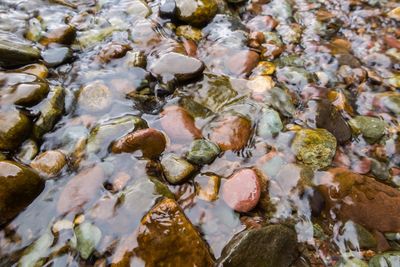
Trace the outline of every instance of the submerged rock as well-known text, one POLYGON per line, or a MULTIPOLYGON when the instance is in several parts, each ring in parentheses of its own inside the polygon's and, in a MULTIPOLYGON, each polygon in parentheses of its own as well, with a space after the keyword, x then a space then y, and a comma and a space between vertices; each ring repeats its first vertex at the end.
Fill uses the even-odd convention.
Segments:
POLYGON ((218 146, 212 142, 209 141, 204 139, 200 139, 192 142, 189 149, 188 153, 186 156, 187 160, 191 162, 198 165, 210 164, 217 157, 220 152, 220 150, 218 146))
POLYGON ((357 116, 353 118, 349 122, 353 130, 356 134, 362 134, 366 141, 370 143, 374 143, 378 141, 385 133, 386 129, 388 125, 385 121, 379 118, 367 116, 357 116))
POLYGON ((101 240, 102 235, 101 230, 97 227, 91 223, 85 222, 81 224, 74 229, 75 234, 76 238, 76 248, 79 252, 80 256, 84 259, 87 260, 101 240))
POLYGON ((37 62, 41 57, 40 50, 33 46, 29 44, 22 43, 15 40, 9 39, 3 39, 3 36, 0 36, 0 66, 5 67, 14 67, 28 64, 37 62))
POLYGON ((15 109, 8 110, 0 110, 0 150, 12 150, 17 148, 29 135, 32 127, 31 122, 26 115, 19 111, 15 109))
POLYGON ((24 209, 41 193, 44 188, 44 181, 39 176, 39 175, 30 168, 15 162, 3 160, 0 163, 0 226, 17 215, 24 209))
POLYGON ((176 9, 177 7, 176 14, 178 19, 187 23, 194 26, 199 26, 203 25, 207 23, 214 17, 217 12, 217 4, 215 0, 176 0, 176 9))
POLYGON ((170 52, 161 56, 153 62, 149 69, 151 73, 157 77, 161 77, 165 81, 169 81, 175 79, 181 82, 189 80, 198 76, 203 72, 204 68, 204 64, 198 59, 174 52, 170 52))
POLYGON ((226 115, 218 118, 212 122, 210 128, 209 139, 218 145, 223 151, 232 150, 236 151, 243 149, 246 145, 250 137, 251 131, 251 124, 249 120, 241 116, 237 115, 226 115))
POLYGON ((320 169, 330 166, 336 151, 336 140, 334 136, 325 129, 302 129, 297 132, 291 146, 298 160, 309 166, 314 169, 320 169))
POLYGON ((67 47, 59 47, 55 48, 52 48, 45 50, 41 54, 45 64, 50 67, 56 67, 64 63, 65 63, 71 59, 73 55, 73 53, 71 49, 67 47))
MULTIPOLYGON (((202 266, 209 267, 214 266, 213 259, 206 244, 202 239, 196 229, 186 217, 184 213, 176 202, 170 199, 164 199, 151 209, 146 216, 144 216, 137 230, 137 236, 133 236, 126 242, 135 242, 138 246, 130 251, 121 251, 121 257, 114 258, 112 266, 130 266, 130 257, 139 257, 147 266, 156 266, 161 263, 166 266, 202 266)), ((132 247, 132 244, 127 244, 127 247, 132 247)))
POLYGON ((162 129, 166 132, 169 138, 174 142, 189 142, 202 137, 201 131, 196 127, 193 117, 189 114, 187 110, 178 106, 172 106, 165 108, 161 114, 161 118, 160 120, 162 129))
POLYGON ((104 111, 110 107, 112 102, 112 94, 110 89, 103 83, 99 81, 95 81, 87 85, 82 88, 79 94, 78 103, 78 107, 86 111, 93 112, 99 112, 104 111))
POLYGON ((59 174, 59 173, 64 167, 67 163, 67 160, 65 154, 60 151, 56 150, 48 150, 37 156, 31 163, 31 167, 40 173, 50 177, 53 177, 59 174))
POLYGON ((193 173, 195 169, 193 165, 188 162, 184 159, 177 156, 173 154, 166 154, 161 160, 161 165, 165 176, 168 182, 172 184, 178 184, 184 182, 193 173))
POLYGON ((114 142, 111 148, 113 153, 120 153, 127 152, 125 153, 133 152, 138 150, 142 151, 142 156, 150 158, 158 157, 164 150, 166 146, 166 140, 164 134, 157 130, 152 128, 138 130, 128 134, 114 142))
POLYGON ((380 254, 376 255, 370 259, 368 267, 379 267, 386 266, 390 267, 399 266, 400 262, 400 252, 396 251, 392 251, 394 252, 387 252, 380 254))
POLYGON ((233 174, 223 185, 222 190, 222 195, 224 200, 227 205, 236 211, 241 212, 247 212, 253 209, 257 204, 260 198, 261 192, 261 184, 258 176, 254 170, 250 169, 242 169, 233 174))
POLYGON ((400 219, 397 215, 400 211, 400 193, 398 190, 379 182, 372 178, 353 173, 343 168, 334 168, 323 174, 319 177, 322 183, 319 188, 325 199, 328 208, 332 210, 343 221, 351 220, 361 225, 370 230, 377 230, 383 232, 400 232, 400 219))
POLYGON ((264 267, 273 267, 271 266, 287 267, 291 266, 298 257, 297 242, 296 232, 292 229, 282 225, 271 225, 262 228, 243 231, 232 239, 225 247, 222 253, 221 259, 219 261, 220 265, 226 267, 251 267, 255 266, 264 267))

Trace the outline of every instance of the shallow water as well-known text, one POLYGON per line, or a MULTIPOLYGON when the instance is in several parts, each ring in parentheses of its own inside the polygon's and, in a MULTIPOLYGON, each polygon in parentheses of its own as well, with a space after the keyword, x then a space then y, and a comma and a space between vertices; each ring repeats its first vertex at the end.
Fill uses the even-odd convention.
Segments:
MULTIPOLYGON (((295 260, 281 266, 363 266, 375 256, 390 251, 394 255, 391 259, 375 258, 396 264, 400 257, 398 239, 396 233, 400 232, 400 220, 396 215, 400 210, 400 162, 399 151, 400 79, 399 4, 394 1, 288 1, 248 1, 237 3, 220 0, 215 3, 216 15, 201 23, 182 18, 192 13, 193 6, 183 7, 181 14, 159 14, 168 1, 98 0, 76 1, 0 0, 0 159, 30 165, 45 181, 43 190, 22 207, 7 209, 15 200, 5 193, 10 189, 0 184, 0 208, 13 215, 0 218, 0 266, 130 266, 195 266, 197 260, 201 266, 223 265, 224 248, 237 233, 273 225, 288 225, 297 233, 295 260), (207 162, 187 162, 193 141, 198 139, 212 140, 219 152, 207 162), (42 55, 36 59, 7 60, 11 47, 2 50, 2 40, 38 48, 42 55), (59 151, 61 168, 54 173, 47 173, 37 164, 39 155, 48 151, 59 151), (5 136, 9 114, 25 115, 30 124, 13 138, 5 136), (168 176, 177 160, 163 161, 170 153, 184 162, 190 173, 176 183, 168 176), (239 177, 239 186, 227 186, 242 169, 253 169, 258 183, 248 190, 251 177, 239 177), (191 250, 185 234, 199 245, 191 250), (115 144, 122 139, 122 153, 115 144), (193 23, 194 29, 179 27, 193 23), (174 199, 178 205, 168 203, 165 199, 174 199), (48 112, 47 105, 55 109, 54 113, 48 112)), ((1 182, 16 174, 4 171, 1 182)), ((45 159, 52 169, 58 164, 45 159)))

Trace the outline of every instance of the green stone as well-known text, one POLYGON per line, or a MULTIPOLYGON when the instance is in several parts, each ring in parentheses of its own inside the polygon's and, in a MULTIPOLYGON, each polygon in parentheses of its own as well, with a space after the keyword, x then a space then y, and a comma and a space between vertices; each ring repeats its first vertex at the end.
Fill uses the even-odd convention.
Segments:
POLYGON ((272 107, 276 110, 280 112, 283 116, 287 117, 291 117, 293 116, 295 112, 295 108, 292 100, 290 95, 284 90, 278 87, 275 87, 270 90, 267 91, 266 96, 265 104, 266 104, 272 107))
POLYGON ((85 223, 81 224, 75 228, 76 242, 77 240, 76 249, 79 251, 81 258, 85 259, 85 260, 89 258, 89 257, 96 248, 96 247, 99 243, 101 239, 102 234, 100 229, 91 223, 85 222, 85 223))
POLYGON ((23 44, 21 43, 3 39, 0 36, 0 67, 14 67, 28 64, 37 62, 40 58, 40 50, 36 48, 31 45, 23 44))
POLYGON ((186 157, 188 161, 198 165, 210 164, 217 157, 220 152, 219 146, 210 141, 203 139, 199 139, 194 141, 193 141, 190 146, 189 151, 186 157))
POLYGON ((275 110, 267 108, 264 108, 260 119, 258 123, 257 134, 261 137, 267 138, 273 136, 277 134, 283 129, 283 125, 279 115, 275 110))
POLYGON ((400 252, 396 251, 392 252, 387 252, 374 256, 369 262, 369 267, 391 267, 400 266, 400 252))
POLYGON ((186 180, 193 173, 195 169, 194 166, 184 159, 177 156, 173 154, 167 154, 162 158, 161 162, 162 168, 164 172, 165 178, 172 184, 177 184, 182 182, 186 180))
POLYGON ((388 127, 387 123, 383 120, 379 118, 368 116, 356 116, 356 117, 350 120, 349 123, 353 131, 357 134, 362 134, 365 139, 370 143, 374 143, 378 141, 385 133, 387 127, 388 127))
POLYGON ((50 252, 50 248, 54 241, 54 236, 49 232, 47 232, 44 234, 30 246, 24 251, 24 256, 19 260, 18 265, 20 267, 43 266, 45 262, 45 258, 47 257, 50 252))
POLYGON ((315 170, 320 169, 327 167, 331 164, 334 154, 335 156, 337 142, 335 138, 331 133, 324 129, 302 129, 297 132, 291 146, 293 151, 296 155, 297 159, 315 170))

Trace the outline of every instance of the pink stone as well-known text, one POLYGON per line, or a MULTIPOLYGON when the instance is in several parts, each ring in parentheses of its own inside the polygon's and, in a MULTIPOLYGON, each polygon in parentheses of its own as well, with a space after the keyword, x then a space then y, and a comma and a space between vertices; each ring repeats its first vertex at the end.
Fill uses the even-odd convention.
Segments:
POLYGON ((243 169, 233 174, 224 184, 222 191, 223 198, 227 205, 236 211, 241 212, 247 212, 253 209, 257 204, 259 200, 261 192, 261 188, 259 179, 257 175, 254 170, 250 169, 243 169))

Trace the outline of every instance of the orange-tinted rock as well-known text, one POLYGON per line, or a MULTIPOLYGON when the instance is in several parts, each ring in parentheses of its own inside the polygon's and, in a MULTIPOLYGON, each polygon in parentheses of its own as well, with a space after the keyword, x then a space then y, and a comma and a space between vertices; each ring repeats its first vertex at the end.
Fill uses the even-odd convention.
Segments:
POLYGON ((135 262, 135 259, 130 258, 137 257, 141 259, 136 262, 144 262, 146 266, 214 266, 213 260, 204 241, 191 223, 186 217, 181 209, 175 201, 170 199, 165 199, 150 210, 148 214, 142 219, 140 225, 134 234, 124 240, 124 243, 119 247, 114 255, 112 266, 130 266, 130 262, 135 262))
POLYGON ((251 131, 251 123, 246 119, 242 117, 235 115, 230 115, 217 119, 213 124, 212 131, 209 136, 210 140, 217 144, 223 151, 230 150, 239 150, 245 147, 250 137, 251 131))
POLYGON ((259 59, 259 54, 253 51, 249 50, 244 50, 237 53, 231 57, 227 60, 226 66, 231 73, 238 76, 243 76, 247 75, 257 66, 259 59))
POLYGON ((322 183, 319 188, 324 197, 327 204, 328 208, 333 210, 343 221, 351 220, 371 230, 375 230, 383 232, 400 232, 400 191, 389 186, 376 181, 372 178, 354 173, 343 168, 335 168, 330 170, 320 177, 322 183))
POLYGON ((76 32, 75 28, 69 25, 64 25, 57 28, 51 30, 46 33, 40 40, 41 44, 46 46, 52 43, 56 43, 68 45, 72 43, 74 40, 76 36, 76 32))
POLYGON ((73 211, 79 211, 82 207, 84 205, 95 197, 97 193, 101 191, 102 186, 104 178, 104 172, 101 166, 97 165, 97 166, 84 170, 79 173, 68 182, 61 193, 58 202, 57 208, 58 212, 62 214, 67 213, 73 211))
POLYGON ((102 62, 106 63, 112 60, 112 59, 121 58, 125 56, 127 52, 131 49, 129 45, 125 44, 115 43, 111 43, 105 47, 101 50, 98 56, 98 59, 102 62))
POLYGON ((142 151, 143 157, 153 158, 158 156, 164 151, 166 144, 166 140, 164 135, 159 131, 152 128, 148 128, 135 131, 124 136, 113 143, 112 148, 112 153, 120 153, 127 152, 125 153, 133 152, 138 150, 142 151))
POLYGON ((169 138, 171 138, 173 142, 187 142, 195 140, 193 139, 198 139, 202 137, 201 131, 196 127, 193 117, 188 113, 185 109, 178 106, 172 106, 164 109, 162 113, 161 121, 161 125, 163 129, 167 134, 169 138))
POLYGON ((40 173, 50 177, 56 176, 63 168, 67 163, 67 160, 65 154, 58 150, 49 150, 37 156, 31 163, 31 167, 40 173))
POLYGON ((241 212, 247 212, 253 209, 257 204, 260 198, 261 192, 261 187, 259 179, 255 171, 251 169, 242 169, 231 176, 224 184, 222 190, 223 198, 227 205, 236 211, 241 212))

